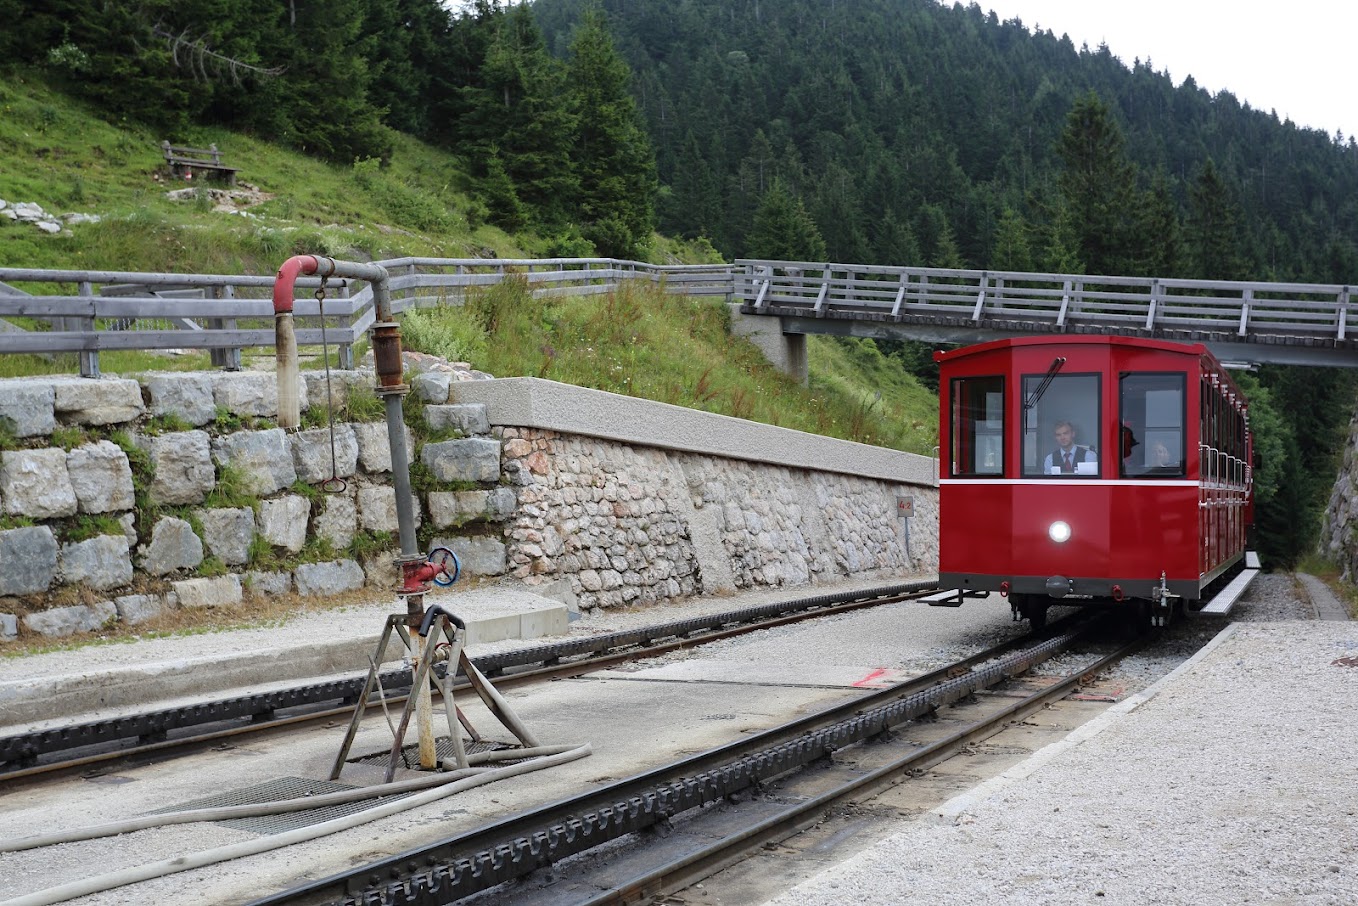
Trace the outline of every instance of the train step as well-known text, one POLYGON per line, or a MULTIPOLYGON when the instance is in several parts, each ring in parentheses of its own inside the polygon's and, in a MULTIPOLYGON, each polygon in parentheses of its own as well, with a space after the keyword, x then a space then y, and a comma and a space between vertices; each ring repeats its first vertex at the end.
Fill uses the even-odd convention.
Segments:
POLYGON ((1246 568, 1202 608, 1200 614, 1227 615, 1245 592, 1261 570, 1257 554, 1249 550, 1246 554, 1246 568))

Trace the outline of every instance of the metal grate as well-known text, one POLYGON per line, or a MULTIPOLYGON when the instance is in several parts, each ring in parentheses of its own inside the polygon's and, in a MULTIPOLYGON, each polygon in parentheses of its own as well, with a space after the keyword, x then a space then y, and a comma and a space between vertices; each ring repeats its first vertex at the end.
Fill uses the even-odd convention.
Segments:
MULTIPOLYGON (((353 785, 321 780, 293 777, 284 777, 239 790, 192 801, 150 813, 155 814, 216 807, 258 804, 356 789, 353 785)), ((281 833, 349 815, 411 794, 380 797, 342 804, 275 815, 224 820, 215 823, 219 825, 264 835, 281 833)))

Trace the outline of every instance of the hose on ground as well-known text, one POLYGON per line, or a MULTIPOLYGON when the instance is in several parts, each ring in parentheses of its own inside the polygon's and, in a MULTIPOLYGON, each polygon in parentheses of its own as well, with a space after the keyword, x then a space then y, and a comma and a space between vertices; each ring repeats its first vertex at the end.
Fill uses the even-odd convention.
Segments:
MULTIPOLYGON (((45 906, 139 882, 281 848, 343 831, 399 812, 418 808, 459 792, 489 783, 576 760, 592 753, 592 747, 588 743, 572 748, 557 746, 564 751, 501 768, 487 770, 449 781, 446 774, 436 775, 441 783, 433 788, 349 815, 290 831, 62 884, 7 901, 3 906, 45 906)), ((387 795, 393 792, 390 788, 418 781, 430 782, 430 777, 367 788, 364 792, 387 795)), ((303 801, 313 808, 321 797, 309 797, 303 801)), ((167 815, 147 816, 165 824, 167 815)), ((71 840, 89 839, 72 835, 71 840)))

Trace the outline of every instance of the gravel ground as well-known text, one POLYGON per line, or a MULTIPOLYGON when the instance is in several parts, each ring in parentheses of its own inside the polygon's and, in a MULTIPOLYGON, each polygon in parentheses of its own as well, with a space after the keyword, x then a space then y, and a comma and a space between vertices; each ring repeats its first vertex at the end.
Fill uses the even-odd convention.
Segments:
MULTIPOLYGON (((773 906, 1014 903, 1055 904, 1352 903, 1358 882, 1358 784, 1352 760, 1358 748, 1358 723, 1351 718, 1358 680, 1358 622, 1317 622, 1308 598, 1291 576, 1262 576, 1209 648, 1159 685, 1131 698, 1009 772, 903 826, 899 834, 771 900, 773 906)), ((1151 655, 1138 656, 1118 669, 1131 691, 1152 681, 1217 632, 1220 620, 1181 623, 1151 655)))

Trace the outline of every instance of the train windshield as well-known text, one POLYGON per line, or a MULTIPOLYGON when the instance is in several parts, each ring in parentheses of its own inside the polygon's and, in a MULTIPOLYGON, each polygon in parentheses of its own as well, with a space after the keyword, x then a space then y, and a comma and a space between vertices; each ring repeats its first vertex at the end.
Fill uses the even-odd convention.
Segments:
POLYGON ((1024 405, 1022 470, 1025 477, 1097 477, 1099 473, 1100 377, 1096 374, 1063 375, 1050 371, 1046 374, 1024 375, 1022 388, 1024 405))
POLYGON ((1181 373, 1123 373, 1120 377, 1120 423, 1122 466, 1121 477, 1182 477, 1185 473, 1185 375, 1181 373))
POLYGON ((955 476, 1002 476, 1004 464, 1004 378, 999 375, 958 379, 952 381, 951 446, 952 459, 951 474, 955 476))

